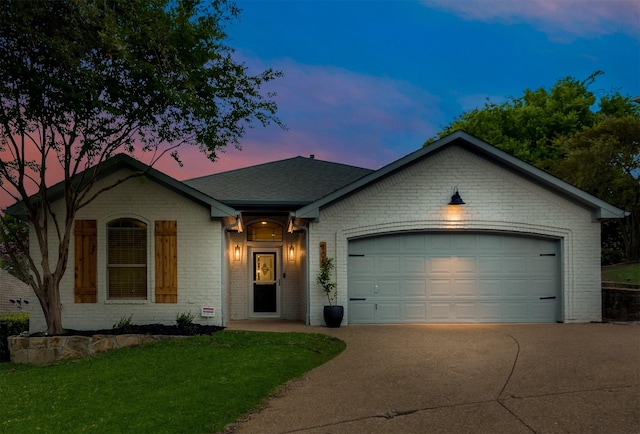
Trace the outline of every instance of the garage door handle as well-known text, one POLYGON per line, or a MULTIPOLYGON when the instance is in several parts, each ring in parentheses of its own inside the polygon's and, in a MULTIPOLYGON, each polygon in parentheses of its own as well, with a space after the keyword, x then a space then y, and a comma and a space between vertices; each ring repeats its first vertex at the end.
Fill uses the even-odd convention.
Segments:
POLYGON ((540 300, 552 299, 556 299, 556 296, 551 296, 547 297, 540 297, 540 300))
POLYGON ((350 298, 350 301, 364 301, 367 299, 365 298, 350 298))

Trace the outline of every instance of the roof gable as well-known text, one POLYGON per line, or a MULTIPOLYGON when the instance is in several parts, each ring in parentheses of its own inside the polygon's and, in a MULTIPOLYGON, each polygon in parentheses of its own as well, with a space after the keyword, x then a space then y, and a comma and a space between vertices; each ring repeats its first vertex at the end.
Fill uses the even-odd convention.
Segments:
MULTIPOLYGON (((95 167, 87 169, 87 171, 99 170, 98 177, 99 179, 103 178, 123 169, 128 169, 134 172, 138 172, 143 176, 203 206, 210 208, 211 213, 211 217, 219 217, 236 216, 237 212, 233 209, 199 191, 125 154, 118 154, 95 167)), ((48 189, 48 196, 50 201, 56 201, 64 198, 64 182, 59 182, 48 189)), ((7 214, 22 218, 26 217, 22 203, 19 202, 6 209, 7 214)), ((84 172, 76 175, 75 179, 81 180, 84 172)))
POLYGON ((431 156, 449 146, 460 146, 468 151, 473 152, 514 171, 525 177, 546 187, 560 195, 579 203, 592 210, 595 219, 603 219, 622 218, 628 213, 551 175, 463 131, 459 130, 388 165, 316 201, 297 210, 292 216, 299 218, 318 218, 320 209, 347 196, 415 163, 431 156))

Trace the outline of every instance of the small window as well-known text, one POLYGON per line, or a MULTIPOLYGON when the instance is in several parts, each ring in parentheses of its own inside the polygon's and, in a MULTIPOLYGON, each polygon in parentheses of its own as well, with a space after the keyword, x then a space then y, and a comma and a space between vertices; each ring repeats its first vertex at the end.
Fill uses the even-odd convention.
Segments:
POLYGON ((147 299, 147 224, 134 219, 124 218, 115 220, 108 224, 108 245, 107 260, 108 282, 108 299, 147 299))
POLYGON ((276 223, 264 221, 249 224, 247 228, 247 241, 277 241, 281 242, 283 239, 283 230, 282 226, 276 223))

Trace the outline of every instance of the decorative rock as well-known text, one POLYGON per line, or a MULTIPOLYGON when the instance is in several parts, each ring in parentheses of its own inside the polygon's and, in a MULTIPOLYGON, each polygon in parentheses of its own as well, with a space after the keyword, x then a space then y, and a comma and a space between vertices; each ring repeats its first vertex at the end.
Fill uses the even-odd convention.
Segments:
POLYGON ((180 337, 182 336, 154 335, 143 335, 130 334, 126 335, 96 335, 91 337, 83 336, 24 337, 14 336, 8 338, 11 361, 15 363, 28 364, 44 364, 63 359, 80 358, 114 349, 141 345, 150 342, 180 337))

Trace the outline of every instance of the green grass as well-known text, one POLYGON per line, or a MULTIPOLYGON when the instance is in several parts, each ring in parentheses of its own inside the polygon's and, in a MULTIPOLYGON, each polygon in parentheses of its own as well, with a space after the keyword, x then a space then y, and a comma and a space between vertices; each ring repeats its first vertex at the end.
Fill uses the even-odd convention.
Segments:
POLYGON ((0 364, 0 432, 23 433, 45 432, 142 433, 178 433, 217 432, 249 411, 256 408, 282 384, 333 358, 346 347, 343 341, 321 334, 222 331, 209 336, 192 337, 159 342, 140 347, 117 350, 80 360, 67 361, 47 366, 30 366, 7 363, 0 364))
POLYGON ((602 268, 602 279, 606 281, 612 281, 618 283, 640 285, 640 262, 635 263, 604 267, 602 268))

